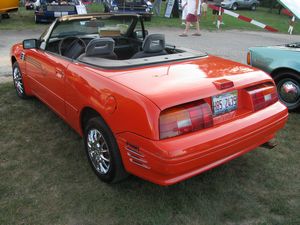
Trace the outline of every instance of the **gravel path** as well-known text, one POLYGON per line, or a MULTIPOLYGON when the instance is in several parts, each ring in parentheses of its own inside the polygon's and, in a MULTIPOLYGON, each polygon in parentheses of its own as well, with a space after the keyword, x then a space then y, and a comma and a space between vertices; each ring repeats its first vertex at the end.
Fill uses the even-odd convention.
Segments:
MULTIPOLYGON (((166 37, 166 42, 174 45, 203 51, 243 63, 246 63, 246 54, 249 47, 258 46, 275 45, 292 42, 300 41, 300 35, 291 35, 266 32, 240 31, 236 30, 222 31, 202 31, 202 37, 196 37, 191 36, 187 37, 181 37, 177 36, 183 31, 179 28, 151 28, 148 33, 164 33, 166 37)), ((38 38, 42 31, 43 30, 24 30, 20 31, 11 30, 7 31, 0 31, 0 82, 5 82, 11 79, 6 77, 11 75, 11 68, 9 55, 11 46, 15 43, 20 42, 24 39, 31 38, 38 38)))

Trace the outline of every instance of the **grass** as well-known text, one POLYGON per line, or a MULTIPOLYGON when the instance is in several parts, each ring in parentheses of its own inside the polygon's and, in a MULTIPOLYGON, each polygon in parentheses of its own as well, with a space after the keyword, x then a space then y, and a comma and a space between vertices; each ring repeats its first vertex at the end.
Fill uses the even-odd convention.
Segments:
MULTIPOLYGON (((238 10, 237 13, 241 14, 248 17, 252 18, 278 29, 281 33, 287 33, 288 28, 289 24, 289 17, 285 15, 278 15, 274 10, 271 14, 268 8, 259 7, 257 11, 243 10, 238 10)), ((0 30, 15 29, 32 29, 39 28, 47 25, 34 24, 34 11, 27 11, 23 8, 19 8, 21 9, 16 13, 11 13, 11 19, 7 20, 3 20, 0 24, 0 30)), ((172 18, 166 19, 163 15, 165 11, 165 2, 163 2, 161 14, 159 17, 153 16, 151 22, 146 22, 146 27, 180 27, 181 22, 179 18, 172 18)), ((223 18, 225 25, 221 25, 223 30, 233 29, 246 30, 258 30, 262 31, 263 29, 242 21, 236 19, 230 16, 224 15, 223 18)), ((206 18, 201 18, 201 28, 207 30, 211 31, 216 30, 216 26, 212 23, 213 21, 211 10, 209 9, 208 13, 206 18)), ((103 5, 94 3, 88 7, 88 12, 103 12, 103 5)), ((294 34, 300 34, 300 27, 299 23, 296 23, 294 29, 294 34)))
MULTIPOLYGON (((246 10, 237 10, 236 13, 240 14, 247 17, 254 19, 260 22, 268 25, 273 27, 277 29, 282 33, 287 33, 289 25, 289 17, 284 15, 279 15, 274 12, 272 13, 269 12, 269 9, 260 7, 256 11, 246 10)), ((221 25, 221 29, 226 30, 233 29, 244 30, 248 30, 263 31, 263 29, 246 22, 237 19, 233 17, 227 15, 223 15, 223 21, 226 25, 221 25)), ((160 17, 153 17, 153 20, 147 26, 159 27, 157 26, 168 27, 180 27, 180 22, 178 18, 165 19, 162 14, 160 17)), ((216 26, 217 25, 213 24, 214 19, 211 10, 208 10, 206 17, 201 17, 200 23, 201 29, 209 30, 211 31, 216 30, 216 26)), ((299 23, 296 23, 294 29, 294 34, 300 34, 300 27, 299 23)))
POLYGON ((84 151, 81 138, 43 104, 36 99, 20 100, 16 95, 12 84, 0 84, 0 224, 11 225, 25 224, 30 225, 50 225, 62 224, 67 225, 118 224, 143 225, 178 224, 213 225, 226 224, 265 225, 270 224, 279 225, 300 225, 300 166, 299 162, 300 156, 299 148, 300 144, 300 113, 291 113, 288 124, 278 135, 279 146, 273 150, 267 150, 260 148, 224 165, 188 180, 166 188, 155 185, 132 176, 127 180, 119 184, 109 185, 100 182, 89 167, 84 151))

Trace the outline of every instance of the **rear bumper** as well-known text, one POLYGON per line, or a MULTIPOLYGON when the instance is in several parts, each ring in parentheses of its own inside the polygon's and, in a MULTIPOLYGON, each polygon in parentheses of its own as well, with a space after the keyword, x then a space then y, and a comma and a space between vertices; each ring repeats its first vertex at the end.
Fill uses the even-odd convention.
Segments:
POLYGON ((162 185, 170 185, 189 178, 233 159, 257 147, 273 138, 276 132, 285 126, 288 116, 287 108, 282 104, 278 102, 265 109, 234 121, 205 130, 188 134, 173 138, 157 141, 150 140, 132 133, 127 132, 116 135, 125 168, 128 172, 157 184, 162 185))

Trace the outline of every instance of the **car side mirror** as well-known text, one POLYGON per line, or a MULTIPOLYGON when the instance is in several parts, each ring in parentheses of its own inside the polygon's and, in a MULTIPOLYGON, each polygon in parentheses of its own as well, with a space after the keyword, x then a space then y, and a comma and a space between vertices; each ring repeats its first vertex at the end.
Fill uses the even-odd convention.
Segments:
MULTIPOLYGON (((134 36, 135 38, 143 40, 144 39, 143 35, 143 31, 141 30, 137 30, 134 32, 134 36)), ((148 34, 148 32, 146 29, 145 31, 145 36, 149 35, 148 34)))
POLYGON ((26 39, 28 40, 24 40, 23 43, 23 48, 26 49, 34 49, 38 48, 38 40, 36 39, 26 39))

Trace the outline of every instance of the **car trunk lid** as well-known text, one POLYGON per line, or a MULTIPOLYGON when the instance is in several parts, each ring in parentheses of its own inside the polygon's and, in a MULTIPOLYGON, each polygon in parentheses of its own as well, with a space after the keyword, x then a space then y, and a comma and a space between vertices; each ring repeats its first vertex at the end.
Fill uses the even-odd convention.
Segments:
POLYGON ((263 72, 245 65, 213 56, 209 56, 194 60, 190 60, 182 62, 178 62, 167 65, 151 66, 142 69, 140 68, 133 70, 116 74, 112 73, 108 76, 115 81, 143 95, 152 101, 162 110, 173 106, 211 97, 243 88, 260 83, 264 80, 263 82, 272 82, 271 78, 263 72), (218 87, 217 83, 221 83, 223 82, 228 83, 232 82, 234 86, 230 86, 223 88, 218 87))

